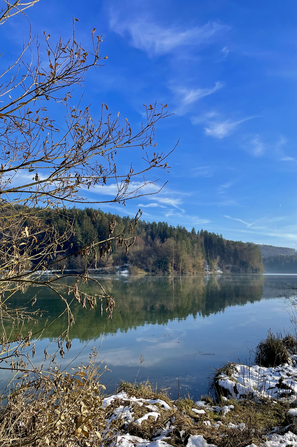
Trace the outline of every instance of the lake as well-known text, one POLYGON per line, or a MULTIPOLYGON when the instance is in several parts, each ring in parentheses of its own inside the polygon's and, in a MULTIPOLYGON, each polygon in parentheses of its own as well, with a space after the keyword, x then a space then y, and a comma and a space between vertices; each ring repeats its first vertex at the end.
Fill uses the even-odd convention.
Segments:
MULTIPOLYGON (((258 343, 265 337, 269 328, 274 333, 292 333, 295 329, 291 322, 292 312, 291 298, 297 286, 297 275, 214 275, 191 277, 123 277, 114 276, 97 277, 106 289, 115 299, 116 305, 112 319, 108 319, 106 315, 101 315, 100 309, 84 310, 78 303, 74 304, 73 311, 76 323, 71 329, 72 348, 65 355, 64 359, 56 360, 66 369, 86 362, 93 347, 99 348, 98 361, 102 362, 102 368, 106 364, 110 371, 104 373, 102 380, 107 387, 107 392, 113 392, 122 380, 132 382, 149 380, 153 386, 167 389, 168 394, 174 399, 178 397, 178 383, 180 383, 180 396, 189 394, 195 399, 208 392, 210 380, 216 369, 228 361, 250 363, 253 359, 253 351, 258 343)), ((59 318, 47 329, 42 333, 36 345, 36 362, 42 362, 44 348, 50 353, 56 349, 55 338, 59 336, 65 327, 65 319, 59 318)), ((42 328, 49 319, 59 315, 63 307, 61 301, 47 291, 40 289, 36 306, 42 309, 44 315, 34 329, 42 328)), ((14 307, 28 301, 36 292, 36 288, 14 299, 14 307)), ((8 378, 8 373, 1 373, 2 386, 8 378)), ((93 286, 89 286, 88 293, 98 293, 93 286)))

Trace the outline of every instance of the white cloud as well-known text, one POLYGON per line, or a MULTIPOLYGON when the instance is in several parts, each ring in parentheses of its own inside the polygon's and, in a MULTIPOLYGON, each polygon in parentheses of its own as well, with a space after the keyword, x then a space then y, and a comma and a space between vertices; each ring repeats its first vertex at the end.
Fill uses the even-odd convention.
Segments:
POLYGON ((226 46, 224 47, 223 47, 220 53, 221 53, 221 57, 216 61, 214 62, 217 63, 224 61, 227 57, 230 52, 227 46, 226 46))
POLYGON ((206 135, 211 136, 215 138, 220 139, 224 138, 231 134, 236 127, 240 124, 253 118, 255 117, 250 117, 237 121, 232 121, 228 120, 221 122, 208 122, 206 127, 204 128, 206 135))
POLYGON ((182 115, 188 112, 189 106, 195 102, 218 91, 223 87, 223 83, 217 81, 213 87, 209 88, 198 88, 194 89, 185 87, 170 87, 176 97, 177 109, 173 112, 177 115, 182 115))
MULTIPOLYGON (((227 215, 224 215, 225 218, 232 220, 237 221, 244 224, 248 228, 252 227, 253 226, 259 222, 267 219, 267 216, 266 216, 262 218, 258 219, 255 221, 251 223, 249 223, 238 218, 233 218, 227 215)), ((261 228, 266 228, 264 227, 257 227, 258 229, 261 228)), ((271 221, 273 219, 269 219, 271 223, 271 221)))
POLYGON ((148 207, 157 208, 166 208, 166 207, 161 205, 157 203, 150 203, 146 205, 142 204, 137 205, 141 208, 150 208, 148 207))
POLYGON ((233 218, 227 215, 224 215, 225 218, 232 220, 237 221, 244 224, 248 226, 250 226, 248 223, 242 220, 237 218, 233 218))
POLYGON ((232 181, 230 181, 224 184, 220 185, 220 188, 226 189, 230 188, 233 184, 234 182, 232 181))
POLYGON ((230 51, 229 50, 225 45, 221 51, 222 55, 223 53, 223 57, 222 59, 226 58, 228 55, 230 51))
POLYGON ((152 22, 148 17, 126 20, 116 15, 113 10, 110 20, 110 27, 113 31, 122 36, 128 34, 131 40, 131 44, 136 48, 144 51, 151 55, 162 55, 168 53, 172 53, 176 54, 177 49, 182 46, 197 46, 208 41, 211 37, 220 32, 228 29, 228 26, 215 22, 209 22, 201 27, 196 27, 185 29, 175 27, 167 28, 152 22))
POLYGON ((196 177, 209 178, 214 176, 215 170, 219 167, 215 166, 201 166, 191 169, 190 173, 188 173, 188 175, 190 174, 192 178, 193 177, 196 177))
POLYGON ((148 182, 149 183, 141 182, 131 182, 126 185, 119 183, 113 183, 105 185, 96 185, 89 188, 83 186, 82 189, 102 195, 112 196, 116 196, 119 191, 123 185, 124 185, 123 193, 127 196, 137 190, 139 194, 150 194, 155 193, 161 189, 157 184, 148 182))
POLYGON ((160 203, 161 203, 172 206, 178 209, 180 209, 178 205, 180 205, 182 204, 182 200, 177 198, 175 200, 174 198, 156 197, 156 200, 160 203))
MULTIPOLYGON (((164 197, 164 192, 162 196, 162 194, 157 195, 153 197, 154 202, 152 202, 146 205, 139 204, 140 207, 167 208, 168 206, 173 207, 183 212, 185 211, 179 206, 183 204, 183 202, 181 198, 164 197)), ((174 193, 170 190, 166 192, 170 195, 174 193)), ((175 192, 175 195, 180 194, 177 192, 175 192)))
POLYGON ((281 151, 283 146, 285 146, 287 143, 287 139, 285 137, 281 136, 280 137, 278 140, 275 145, 276 149, 276 150, 281 151))
POLYGON ((275 144, 275 149, 276 153, 279 158, 280 161, 288 162, 292 162, 295 164, 297 160, 296 159, 295 157, 290 156, 285 153, 283 147, 286 146, 286 145, 288 141, 284 136, 280 136, 278 140, 275 144))
POLYGON ((207 112, 198 116, 195 116, 191 117, 191 121, 193 125, 201 124, 207 122, 212 118, 215 116, 218 116, 218 113, 215 111, 209 111, 211 112, 207 112))
POLYGON ((258 135, 251 141, 252 147, 252 153, 253 155, 258 157, 264 154, 265 150, 265 146, 264 145, 261 141, 258 135))
POLYGON ((289 233, 287 233, 283 231, 275 232, 270 232, 270 231, 263 233, 265 232, 260 232, 248 230, 234 229, 233 228, 231 229, 227 228, 229 229, 225 229, 225 231, 230 231, 243 233, 254 234, 259 234, 262 236, 268 236, 272 237, 281 238, 287 239, 293 241, 297 241, 297 234, 289 233))
POLYGON ((222 194, 234 184, 234 181, 230 181, 226 183, 219 186, 218 191, 219 194, 222 194))
POLYGON ((201 218, 198 216, 187 215, 187 214, 177 212, 174 210, 169 210, 165 215, 166 218, 170 218, 175 219, 180 223, 181 221, 184 226, 186 226, 201 225, 210 223, 210 220, 201 218))
POLYGON ((281 157, 281 161, 291 161, 296 162, 296 159, 292 157, 286 156, 285 155, 282 159, 281 157))

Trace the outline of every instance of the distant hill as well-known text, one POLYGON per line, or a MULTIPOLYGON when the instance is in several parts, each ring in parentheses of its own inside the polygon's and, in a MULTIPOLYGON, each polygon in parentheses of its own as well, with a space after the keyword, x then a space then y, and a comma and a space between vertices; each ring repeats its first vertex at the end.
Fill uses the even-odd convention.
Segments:
POLYGON ((272 256, 263 258, 263 266, 264 264, 265 273, 297 273, 297 255, 290 256, 280 255, 278 256, 272 256))
POLYGON ((269 245, 257 244, 258 247, 262 256, 265 273, 297 273, 297 252, 295 249, 283 247, 277 247, 269 245))
POLYGON ((259 248, 262 258, 265 258, 273 256, 282 256, 280 255, 287 256, 293 256, 296 254, 296 250, 291 248, 281 247, 271 246, 273 245, 256 244, 259 248))

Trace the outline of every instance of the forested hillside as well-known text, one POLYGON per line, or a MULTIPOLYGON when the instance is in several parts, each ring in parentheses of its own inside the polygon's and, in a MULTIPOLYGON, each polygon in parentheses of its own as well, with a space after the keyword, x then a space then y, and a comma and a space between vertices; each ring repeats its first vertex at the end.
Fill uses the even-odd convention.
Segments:
POLYGON ((263 258, 263 262, 266 274, 267 273, 297 273, 297 255, 292 256, 288 256, 280 255, 278 256, 272 256, 265 258, 263 258))
POLYGON ((269 245, 261 244, 257 244, 261 253, 262 257, 262 258, 269 257, 276 257, 284 255, 285 256, 292 256, 296 254, 296 250, 291 248, 283 247, 278 247, 269 245))
MULTIPOLYGON (((159 274, 195 274, 207 270, 212 271, 221 270, 225 272, 238 272, 261 273, 263 269, 261 254, 257 246, 253 244, 248 244, 226 240, 220 235, 201 230, 196 232, 194 227, 190 233, 183 227, 173 227, 165 223, 148 223, 144 221, 139 221, 135 231, 135 243, 126 251, 118 243, 114 243, 109 253, 102 254, 99 250, 96 256, 88 259, 88 266, 94 268, 111 267, 128 264, 132 271, 143 270, 148 273, 159 274)), ((83 210, 74 209, 68 210, 63 214, 47 211, 43 213, 47 223, 58 228, 60 233, 64 232, 67 220, 73 223, 74 233, 63 247, 67 254, 75 253, 75 257, 70 257, 66 260, 61 260, 58 266, 68 269, 80 270, 86 268, 86 259, 81 256, 80 251, 85 245, 98 236, 103 239, 108 238, 110 221, 116 222, 115 234, 120 232, 134 221, 128 217, 123 218, 92 209, 87 208, 83 210)), ((57 269, 57 263, 52 267, 57 269)))

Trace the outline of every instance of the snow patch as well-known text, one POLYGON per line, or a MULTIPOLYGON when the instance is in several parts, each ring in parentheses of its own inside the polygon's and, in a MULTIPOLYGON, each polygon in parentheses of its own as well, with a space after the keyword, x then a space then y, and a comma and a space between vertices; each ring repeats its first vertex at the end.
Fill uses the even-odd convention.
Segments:
POLYGON ((193 435, 189 437, 186 447, 217 447, 213 444, 208 444, 206 440, 200 435, 193 435))
MULTIPOLYGON (((223 373, 218 376, 218 385, 228 391, 232 397, 238 399, 249 395, 261 397, 278 399, 283 397, 296 396, 297 394, 297 368, 291 364, 287 364, 280 366, 267 368, 256 365, 250 366, 239 364, 237 364, 233 366, 233 371, 230 377, 229 375, 223 373)), ((292 357, 292 363, 295 363, 294 355, 292 357)))
POLYGON ((205 410, 202 409, 200 410, 193 408, 192 407, 192 411, 197 414, 205 414, 206 413, 205 410))
POLYGON ((263 447, 292 447, 296 447, 297 445, 297 435, 296 435, 291 432, 288 432, 283 435, 273 434, 267 437, 269 438, 263 445, 263 447))
POLYGON ((159 413, 155 412, 150 412, 144 415, 144 416, 140 418, 135 421, 136 424, 141 425, 143 421, 147 420, 149 417, 153 417, 155 420, 156 421, 160 415, 159 413))
POLYGON ((288 411, 288 415, 290 415, 296 417, 297 415, 297 408, 292 408, 288 411))

